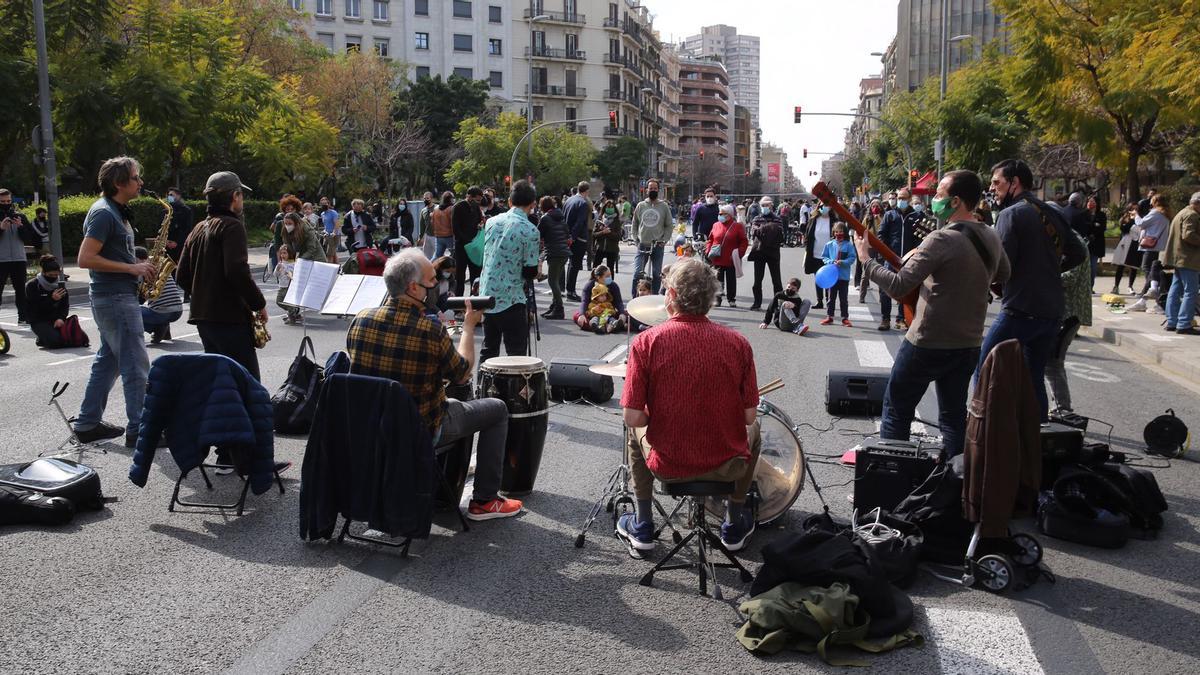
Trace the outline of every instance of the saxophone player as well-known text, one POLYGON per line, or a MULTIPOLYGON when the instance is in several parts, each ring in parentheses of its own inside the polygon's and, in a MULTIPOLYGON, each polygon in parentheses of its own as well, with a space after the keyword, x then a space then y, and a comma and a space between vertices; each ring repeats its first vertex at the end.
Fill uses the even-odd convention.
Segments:
POLYGON ((79 442, 87 443, 119 437, 124 430, 126 447, 134 447, 146 390, 149 362, 143 339, 143 322, 137 293, 140 277, 153 279, 158 271, 151 262, 137 262, 134 253, 135 232, 128 202, 139 194, 142 183, 140 163, 129 157, 118 157, 104 161, 97 178, 104 195, 89 208, 83 225, 84 233, 77 259, 78 265, 90 273, 89 293, 94 319, 100 334, 100 346, 95 356, 79 413, 72 427, 79 442), (120 374, 124 393, 127 423, 124 428, 103 421, 108 394, 120 374))
POLYGON ((255 379, 261 379, 255 344, 253 324, 254 314, 263 324, 267 321, 266 300, 250 274, 247 253, 247 236, 243 214, 244 194, 249 191, 234 172, 222 171, 209 176, 204 192, 207 202, 207 218, 197 223, 184 243, 176 278, 179 287, 191 297, 189 323, 195 324, 205 352, 228 356, 246 368, 255 379))

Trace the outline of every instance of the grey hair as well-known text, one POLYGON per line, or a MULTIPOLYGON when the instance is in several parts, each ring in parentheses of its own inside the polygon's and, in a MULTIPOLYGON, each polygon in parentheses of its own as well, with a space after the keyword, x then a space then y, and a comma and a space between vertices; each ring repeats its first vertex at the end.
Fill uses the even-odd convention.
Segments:
POLYGON ((736 217, 736 209, 734 205, 730 203, 726 203, 719 206, 719 213, 726 213, 731 216, 736 217))
POLYGON ((1200 191, 1199 191, 1192 194, 1189 201, 1190 204, 1195 205, 1200 204, 1200 191))
POLYGON ((1083 208, 1085 204, 1084 194, 1078 192, 1074 192, 1069 195, 1068 201, 1069 205, 1079 208, 1083 208))
POLYGON ((351 205, 354 206, 364 206, 365 208, 365 202, 361 199, 357 199, 357 198, 352 200, 351 205))
POLYGON ((673 303, 678 313, 692 315, 706 315, 714 304, 719 285, 715 271, 697 258, 685 258, 672 264, 665 280, 667 287, 674 290, 675 296, 673 303))
POLYGON ((423 266, 422 262, 427 260, 420 248, 408 248, 390 257, 386 264, 382 275, 389 295, 394 299, 403 296, 411 283, 419 283, 423 266))
POLYGON ((119 187, 130 180, 135 170, 140 174, 142 166, 132 157, 120 156, 104 161, 98 173, 98 182, 104 196, 111 198, 116 194, 119 187))
POLYGON ((760 205, 765 202, 770 202, 773 206, 774 202, 772 197, 768 195, 764 195, 760 198, 759 203, 760 205))

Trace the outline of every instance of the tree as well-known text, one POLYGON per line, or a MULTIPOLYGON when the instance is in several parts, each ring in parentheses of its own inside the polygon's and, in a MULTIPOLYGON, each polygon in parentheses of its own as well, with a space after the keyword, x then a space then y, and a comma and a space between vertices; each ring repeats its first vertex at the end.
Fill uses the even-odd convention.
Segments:
MULTIPOLYGON (((1124 171, 1128 195, 1139 195, 1139 164, 1159 124, 1183 121, 1181 111, 1172 96, 1172 90, 1157 73, 1149 74, 1140 66, 1145 55, 1136 51, 1138 32, 1161 17, 1152 14, 1163 9, 1164 2, 1133 3, 1116 0, 997 0, 997 9, 1007 16, 1013 53, 1010 71, 1011 90, 1019 103, 1045 131, 1045 140, 1053 144, 1075 141, 1102 166, 1124 171)), ((1177 11, 1184 2, 1165 3, 1176 9, 1168 14, 1172 20, 1185 23, 1177 11)))
POLYGON ((1029 117, 1008 93, 1003 75, 1005 59, 994 44, 987 47, 980 58, 950 75, 945 100, 938 106, 936 117, 939 128, 943 131, 947 145, 944 164, 948 169, 960 168, 985 173, 1000 160, 1018 156, 1023 142, 1037 134, 1029 117))
MULTIPOLYGON (((463 155, 454 161, 446 172, 445 179, 452 184, 456 192, 462 192, 470 185, 498 186, 503 184, 516 144, 525 133, 525 117, 512 113, 501 113, 493 126, 487 126, 478 118, 469 118, 463 121, 452 139, 463 148, 463 155)), ((533 146, 533 161, 531 165, 524 144, 517 156, 516 172, 519 177, 531 173, 541 194, 562 194, 580 181, 588 179, 595 173, 592 163, 595 152, 587 138, 561 127, 551 127, 535 132, 527 142, 533 146)))
POLYGON ((239 143, 244 146, 259 174, 259 181, 283 191, 296 193, 314 185, 333 171, 338 145, 338 130, 316 113, 317 103, 315 96, 300 94, 300 81, 292 75, 281 80, 280 88, 289 95, 279 97, 275 105, 264 107, 258 116, 238 137, 239 143))
POLYGON ((453 75, 443 81, 440 75, 431 78, 425 77, 409 83, 397 95, 392 112, 393 119, 401 123, 418 122, 425 131, 430 141, 428 151, 410 167, 422 179, 432 184, 427 186, 438 189, 444 188, 443 174, 460 153, 454 142, 455 135, 464 119, 482 116, 485 112, 489 89, 485 81, 468 79, 453 75))
POLYGON ((606 190, 621 192, 629 179, 636 179, 643 176, 648 166, 647 147, 645 142, 632 136, 621 136, 598 153, 595 159, 598 177, 605 183, 606 190))
POLYGON ((704 158, 699 157, 698 149, 690 148, 685 151, 680 163, 680 177, 679 186, 687 185, 690 199, 703 194, 703 190, 708 186, 716 184, 731 184, 732 180, 730 165, 719 157, 710 152, 706 152, 704 158))

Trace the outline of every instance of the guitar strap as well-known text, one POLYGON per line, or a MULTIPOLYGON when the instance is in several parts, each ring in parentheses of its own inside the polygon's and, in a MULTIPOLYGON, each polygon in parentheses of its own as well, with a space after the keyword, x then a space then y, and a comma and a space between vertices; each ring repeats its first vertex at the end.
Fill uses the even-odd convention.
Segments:
POLYGON ((971 242, 981 259, 989 273, 992 268, 992 259, 985 246, 979 237, 977 233, 963 223, 955 223, 944 228, 950 230, 964 234, 971 242))

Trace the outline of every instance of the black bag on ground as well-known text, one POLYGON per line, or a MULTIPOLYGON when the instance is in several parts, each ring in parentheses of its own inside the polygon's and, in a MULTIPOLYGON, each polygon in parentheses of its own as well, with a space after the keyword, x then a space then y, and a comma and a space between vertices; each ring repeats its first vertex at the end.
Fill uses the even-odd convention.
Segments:
MULTIPOLYGON (((867 536, 851 528, 850 524, 828 518, 821 514, 811 516, 803 521, 803 528, 807 530, 814 529, 834 534, 845 534, 850 537, 855 546, 861 549, 883 573, 890 582, 901 588, 907 588, 915 578, 921 555, 924 539, 921 529, 912 523, 890 514, 885 509, 879 513, 878 523, 898 532, 901 536, 883 538, 867 536)), ((876 522, 876 513, 873 509, 865 515, 859 514, 859 526, 876 522)))
POLYGON ((974 527, 962 515, 962 492, 963 474, 962 455, 958 455, 948 462, 939 463, 924 482, 891 511, 891 515, 913 524, 919 528, 923 536, 923 542, 920 548, 920 560, 951 565, 962 565, 974 527))
POLYGON ((59 458, 41 458, 30 462, 0 466, 0 484, 40 493, 48 497, 58 497, 70 501, 76 511, 85 510, 99 510, 104 508, 105 499, 102 494, 99 476, 93 468, 70 460, 59 458))
POLYGON ((36 491, 0 484, 0 526, 29 524, 54 526, 66 524, 73 518, 75 511, 74 505, 67 499, 60 497, 49 497, 36 491))
POLYGON ((1131 529, 1131 536, 1144 539, 1155 538, 1163 525, 1162 513, 1168 510, 1168 506, 1154 476, 1150 471, 1118 463, 1107 463, 1092 469, 1105 478, 1128 499, 1128 509, 1126 513, 1129 517, 1131 529))
POLYGON ((323 369, 315 361, 315 350, 311 338, 306 336, 302 341, 296 357, 291 364, 284 382, 272 397, 275 432, 285 434, 307 434, 311 427, 316 408, 319 391, 324 378, 323 369))
POLYGON ((1128 517, 1122 513, 1107 513, 1102 518, 1094 511, 1087 515, 1067 508, 1056 499, 1050 491, 1043 493, 1038 512, 1038 527, 1042 533, 1055 538, 1091 546, 1114 549, 1123 547, 1127 542, 1130 530, 1128 517))

